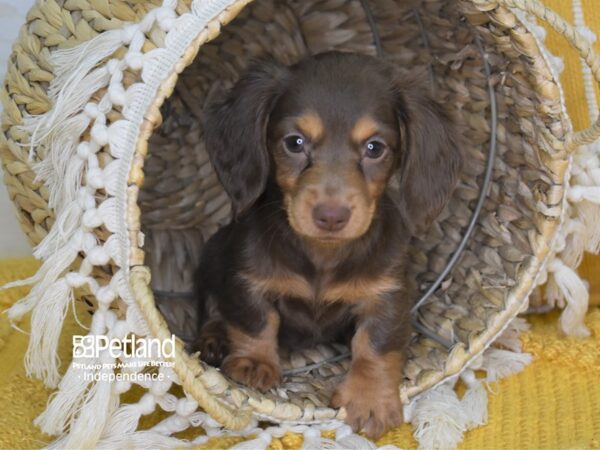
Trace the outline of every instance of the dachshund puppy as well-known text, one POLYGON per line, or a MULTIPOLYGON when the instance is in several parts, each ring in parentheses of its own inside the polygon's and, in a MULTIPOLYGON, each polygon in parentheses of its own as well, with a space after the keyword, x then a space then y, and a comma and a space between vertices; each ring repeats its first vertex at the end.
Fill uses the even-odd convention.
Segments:
POLYGON ((414 85, 403 80, 389 63, 376 58, 342 53, 326 53, 289 67, 267 62, 252 68, 223 99, 209 103, 205 127, 205 141, 213 166, 232 201, 234 219, 206 242, 197 276, 200 324, 197 348, 205 361, 218 366, 234 380, 264 391, 278 384, 281 376, 278 347, 298 348, 351 337, 352 361, 350 370, 333 395, 332 407, 346 407, 348 424, 374 438, 403 420, 398 389, 402 379, 405 349, 411 336, 410 310, 415 294, 406 275, 406 250, 415 229, 431 222, 444 206, 457 181, 461 159, 453 127, 441 108, 414 85), (397 200, 392 199, 387 184, 396 172, 399 180, 397 200))

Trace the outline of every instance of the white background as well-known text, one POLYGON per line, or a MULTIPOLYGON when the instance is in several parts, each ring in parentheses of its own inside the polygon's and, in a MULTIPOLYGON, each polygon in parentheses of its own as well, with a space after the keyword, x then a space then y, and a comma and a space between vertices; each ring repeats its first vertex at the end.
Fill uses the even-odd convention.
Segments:
MULTIPOLYGON (((31 253, 31 250, 22 231, 16 219, 14 207, 8 196, 6 189, 2 181, 0 184, 0 259, 8 257, 27 255, 31 253)), ((18 34, 20 27, 24 24, 26 13, 35 2, 32 0, 0 0, 0 79, 4 79, 7 61, 11 51, 12 45, 18 34)))

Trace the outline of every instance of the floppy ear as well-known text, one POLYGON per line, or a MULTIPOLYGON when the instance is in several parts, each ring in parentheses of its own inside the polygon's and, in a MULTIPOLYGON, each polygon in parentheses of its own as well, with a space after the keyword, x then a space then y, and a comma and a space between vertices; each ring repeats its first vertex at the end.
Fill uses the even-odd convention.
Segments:
POLYGON ((263 192, 269 175, 269 155, 267 149, 266 132, 269 116, 284 87, 288 69, 275 63, 260 63, 248 71, 223 98, 210 101, 206 109, 206 118, 204 128, 205 144, 213 166, 221 183, 232 201, 233 215, 237 218, 251 207, 263 192))
POLYGON ((397 110, 404 145, 400 171, 400 207, 406 223, 411 231, 428 226, 442 210, 456 186, 462 164, 462 157, 456 128, 439 104, 411 83, 397 87, 397 110))

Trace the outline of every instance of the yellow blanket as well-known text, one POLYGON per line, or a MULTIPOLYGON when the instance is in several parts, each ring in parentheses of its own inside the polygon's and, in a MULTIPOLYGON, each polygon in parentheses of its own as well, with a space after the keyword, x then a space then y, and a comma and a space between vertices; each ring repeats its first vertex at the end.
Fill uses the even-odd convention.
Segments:
MULTIPOLYGON (((594 336, 584 340, 560 337, 557 332, 557 314, 529 318, 533 329, 522 336, 524 351, 534 354, 534 362, 522 373, 489 385, 489 424, 466 433, 461 449, 581 449, 600 448, 600 308, 594 306, 588 315, 587 323, 594 336)), ((23 356, 27 346, 27 335, 10 327, 6 315, 0 315, 0 362, 3 375, 0 379, 0 448, 38 448, 52 440, 32 425, 33 419, 44 410, 50 392, 40 381, 28 379, 23 370, 23 356)), ((0 284, 31 275, 39 265, 31 259, 0 261, 0 284)), ((377 444, 383 445, 392 443, 402 448, 416 448, 410 425, 403 425, 384 436, 377 444)), ((71 350, 70 334, 81 330, 70 313, 63 333, 60 353, 63 361, 68 361, 71 350)), ((302 443, 302 437, 290 434, 281 439, 274 439, 270 448, 298 449, 302 443)), ((25 293, 25 289, 17 289, 7 292, 0 292, 0 308, 4 310, 25 293)), ((227 448, 240 439, 213 439, 204 448, 227 448)), ((78 314, 87 314, 81 308, 78 314)))

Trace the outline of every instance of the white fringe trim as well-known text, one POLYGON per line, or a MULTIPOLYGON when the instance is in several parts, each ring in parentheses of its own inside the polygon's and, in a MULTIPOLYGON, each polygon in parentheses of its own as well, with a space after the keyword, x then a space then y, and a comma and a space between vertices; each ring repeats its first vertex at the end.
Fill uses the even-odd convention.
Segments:
POLYGON ((60 380, 58 369, 60 362, 57 352, 59 339, 66 313, 73 299, 73 291, 63 277, 51 285, 33 312, 31 320, 31 329, 29 343, 25 358, 25 364, 27 375, 42 379, 48 387, 55 388, 60 380))
POLYGON ((519 335, 529 327, 523 318, 514 319, 495 342, 478 358, 471 363, 469 367, 461 373, 460 378, 468 388, 460 400, 453 388, 459 377, 455 377, 440 385, 423 393, 406 406, 407 416, 415 428, 414 435, 422 449, 455 449, 462 440, 465 431, 486 424, 488 419, 487 401, 488 397, 486 384, 522 371, 532 360, 531 354, 520 353, 522 344, 515 342, 519 335), (485 378, 477 379, 474 370, 486 371, 485 378), (495 345, 514 348, 515 351, 502 350, 495 345))
POLYGON ((565 299, 566 303, 564 310, 560 318, 560 324, 563 331, 567 334, 579 337, 587 337, 591 334, 583 322, 588 309, 589 295, 588 287, 586 285, 574 270, 564 264, 559 259, 555 259, 551 264, 549 268, 552 275, 550 282, 552 283, 549 287, 548 295, 555 295, 559 291, 560 297, 553 300, 565 299))

